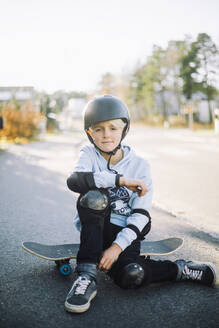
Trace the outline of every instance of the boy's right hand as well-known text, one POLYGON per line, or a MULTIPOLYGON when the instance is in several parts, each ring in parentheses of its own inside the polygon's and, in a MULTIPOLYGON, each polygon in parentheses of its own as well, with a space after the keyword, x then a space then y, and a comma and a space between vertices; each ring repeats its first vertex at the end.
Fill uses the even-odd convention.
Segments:
POLYGON ((122 176, 121 176, 119 180, 119 182, 120 186, 124 186, 133 191, 133 192, 137 192, 138 196, 140 197, 144 196, 147 192, 148 190, 143 180, 138 179, 126 178, 122 176))
POLYGON ((105 250, 99 264, 98 268, 101 270, 110 270, 110 269, 112 265, 118 258, 122 251, 122 250, 119 245, 118 245, 115 243, 113 243, 109 248, 105 250))

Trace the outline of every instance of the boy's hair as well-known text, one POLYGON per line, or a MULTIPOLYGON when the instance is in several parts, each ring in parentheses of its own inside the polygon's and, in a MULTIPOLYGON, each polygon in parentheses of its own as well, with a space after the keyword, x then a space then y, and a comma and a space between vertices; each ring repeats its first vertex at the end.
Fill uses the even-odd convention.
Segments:
MULTIPOLYGON (((123 129, 125 127, 126 123, 121 119, 117 119, 113 120, 106 121, 109 122, 117 128, 121 128, 123 129)), ((89 130, 93 131, 96 126, 100 123, 102 123, 100 122, 98 123, 97 123, 89 127, 89 130)))

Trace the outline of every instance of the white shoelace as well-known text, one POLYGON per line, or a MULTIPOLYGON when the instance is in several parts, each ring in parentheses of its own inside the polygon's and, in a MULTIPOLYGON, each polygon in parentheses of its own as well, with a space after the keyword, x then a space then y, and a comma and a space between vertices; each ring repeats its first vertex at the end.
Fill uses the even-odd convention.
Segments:
POLYGON ((82 294, 80 295, 84 295, 88 286, 91 282, 91 281, 84 277, 79 277, 75 282, 72 287, 72 290, 75 286, 76 287, 75 290, 74 294, 77 295, 82 294))
POLYGON ((183 271, 184 276, 185 275, 184 279, 200 280, 201 280, 203 272, 204 271, 196 270, 189 269, 186 265, 183 271))

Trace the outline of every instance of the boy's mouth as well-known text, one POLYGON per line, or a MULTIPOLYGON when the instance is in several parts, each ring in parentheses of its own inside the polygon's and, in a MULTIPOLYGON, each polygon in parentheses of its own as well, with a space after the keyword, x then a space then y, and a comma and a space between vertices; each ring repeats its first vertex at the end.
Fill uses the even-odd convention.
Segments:
POLYGON ((103 142, 101 143, 103 144, 113 144, 113 141, 105 141, 103 142))

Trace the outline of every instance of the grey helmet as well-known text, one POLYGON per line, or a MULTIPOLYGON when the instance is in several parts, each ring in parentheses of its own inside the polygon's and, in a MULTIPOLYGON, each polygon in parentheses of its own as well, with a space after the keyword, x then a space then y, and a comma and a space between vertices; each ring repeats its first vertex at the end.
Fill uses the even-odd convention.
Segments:
POLYGON ((123 130, 122 137, 120 143, 124 138, 129 130, 130 124, 130 119, 128 109, 126 105, 118 98, 114 96, 108 95, 97 97, 88 102, 84 110, 84 128, 90 141, 93 143, 91 136, 87 132, 90 126, 94 125, 97 123, 110 120, 118 119, 122 119, 126 124, 123 130))

